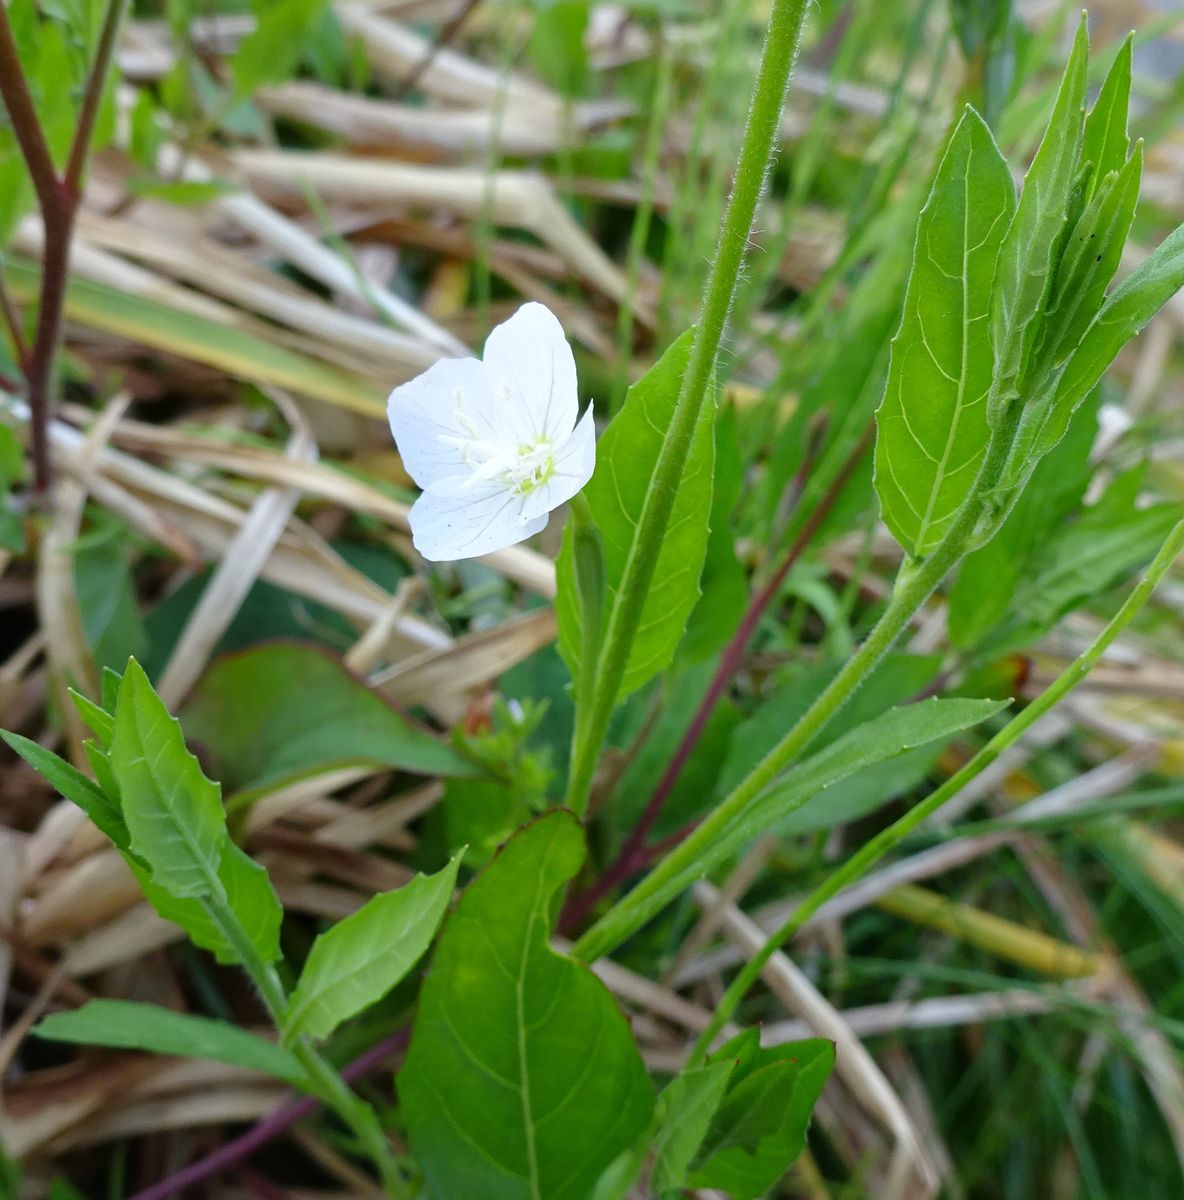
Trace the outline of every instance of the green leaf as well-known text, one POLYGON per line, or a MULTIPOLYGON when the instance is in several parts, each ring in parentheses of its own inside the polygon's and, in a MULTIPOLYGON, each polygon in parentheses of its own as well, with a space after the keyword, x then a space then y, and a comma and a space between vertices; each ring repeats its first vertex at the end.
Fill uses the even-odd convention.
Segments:
POLYGON ((555 0, 545 5, 537 5, 538 10, 533 17, 528 47, 532 64, 542 79, 564 96, 573 100, 586 93, 588 82, 588 59, 585 43, 589 17, 588 0, 555 0))
POLYGON ((1133 338, 1184 284, 1184 225, 1171 234, 1109 295, 1067 363, 1056 385, 1046 419, 1035 438, 1033 453, 1039 457, 1051 449, 1063 437, 1074 412, 1100 380, 1122 347, 1133 338))
POLYGON ((1117 173, 1107 177, 1079 219, 1067 242, 1058 270, 1042 333, 1041 359, 1057 366, 1075 349, 1097 313, 1107 288, 1119 264, 1138 200, 1143 161, 1142 143, 1117 173))
MULTIPOLYGON (((629 391, 624 407, 599 440, 595 473, 584 491, 603 539, 607 591, 606 626, 628 599, 620 591, 627 563, 636 552, 637 525, 651 486, 654 469, 673 414, 694 334, 688 329, 629 391)), ((712 495, 714 401, 703 404, 655 569, 617 699, 633 692, 669 665, 700 594, 699 583, 706 551, 712 495)), ((567 524, 557 566, 559 585, 557 604, 560 650, 574 677, 580 671, 580 615, 575 593, 571 523, 567 524)))
POLYGON ((49 1015, 32 1030, 37 1036, 50 1040, 136 1050, 220 1062, 252 1069, 278 1078, 303 1089, 308 1085, 299 1061, 289 1051, 229 1023, 175 1011, 155 1005, 112 999, 95 999, 75 1011, 49 1015))
POLYGON ((664 1115, 654 1140, 653 1186, 659 1192, 672 1191, 686 1187, 688 1170, 706 1135, 712 1119, 723 1097, 737 1063, 725 1060, 711 1063, 682 1073, 674 1078, 662 1093, 659 1102, 664 1115))
POLYGON ((116 802, 94 783, 69 763, 32 740, 15 733, 0 730, 0 737, 67 799, 82 809, 97 827, 120 848, 127 848, 128 834, 116 802))
POLYGON ((1089 48, 1087 22, 1082 18, 1045 136, 1026 176, 1019 203, 1000 249, 992 299, 990 323, 995 355, 995 382, 988 404, 991 425, 997 424, 1018 393, 1053 282, 1056 261, 1078 165, 1083 126, 1087 60, 1089 48))
POLYGON ((411 725, 396 709, 354 676, 332 655, 311 644, 273 643, 221 656, 204 674, 180 713, 187 735, 208 750, 210 763, 237 805, 264 791, 280 787, 312 774, 352 765, 387 766, 426 775, 473 775, 476 769, 468 760, 430 734, 411 725))
POLYGON ((741 1065, 712 1122, 705 1149, 705 1160, 691 1176, 691 1186, 721 1189, 733 1200, 756 1200, 771 1188, 803 1150, 810 1117, 835 1060, 835 1044, 820 1038, 760 1050, 749 1065, 741 1065))
POLYGON ((338 1025, 379 1000, 400 982, 427 950, 450 902, 463 850, 439 873, 429 876, 419 875, 398 890, 374 896, 365 905, 318 936, 313 945, 281 1023, 286 1041, 305 1035, 327 1038, 338 1025))
POLYGON ((551 950, 549 940, 558 892, 579 870, 584 856, 583 834, 571 813, 553 811, 518 833, 465 893, 444 928, 423 987, 412 1039, 398 1085, 412 1148, 438 1200, 469 1200, 476 1196, 512 1200, 585 1200, 606 1168, 646 1127, 654 1104, 650 1086, 626 1020, 601 982, 582 964, 551 950))
MULTIPOLYGON (((279 938, 283 912, 266 870, 228 838, 224 844, 218 871, 218 879, 225 894, 227 907, 232 910, 255 951, 264 962, 274 962, 281 957, 279 938)), ((161 917, 179 926, 195 945, 214 954, 220 963, 240 966, 244 962, 240 950, 226 935, 221 924, 202 900, 176 897, 154 882, 145 868, 129 857, 129 864, 149 902, 161 917)))
MULTIPOLYGON (((789 815, 809 805, 826 805, 828 788, 857 772, 934 741, 945 739, 978 723, 1004 708, 1009 701, 966 699, 940 699, 935 697, 903 708, 896 708, 854 729, 793 768, 756 797, 746 809, 714 835, 691 865, 668 872, 655 871, 635 889, 628 918, 631 923, 652 915, 721 862, 789 815)), ((610 938, 611 925, 600 929, 600 937, 610 938)))
POLYGON ((79 714, 95 735, 100 746, 104 749, 108 748, 114 732, 114 717, 103 708, 75 689, 69 688, 69 695, 79 714))
POLYGON ((922 557, 938 546, 972 488, 989 439, 986 399, 991 388, 993 361, 988 318, 998 250, 1016 200, 1009 170, 983 120, 968 107, 951 136, 921 215, 901 323, 893 343, 886 391, 879 411, 874 477, 886 524, 912 557, 922 557))
POLYGON ((1129 147, 1127 128, 1131 85, 1133 33, 1125 39, 1108 73, 1093 107, 1085 121, 1080 160, 1092 165, 1093 173, 1088 200, 1097 189, 1099 183, 1112 172, 1120 170, 1127 159, 1129 147))
POLYGON ((326 0, 267 0, 266 4, 255 4, 256 16, 255 28, 240 43, 231 63, 236 98, 243 99, 260 87, 283 82, 294 73, 303 55, 306 41, 319 20, 326 0))
POLYGON ((128 181, 127 188, 130 193, 141 198, 155 199, 178 206, 196 206, 206 204, 221 197, 242 190, 239 186, 228 181, 213 180, 209 181, 182 181, 176 182, 162 181, 149 178, 134 178, 128 181))
POLYGON ((218 894, 218 871, 227 834, 219 786, 205 777, 196 758, 187 750, 181 728, 156 694, 142 669, 134 659, 128 661, 120 690, 109 762, 119 785, 124 820, 130 835, 132 853, 149 868, 153 881, 173 895, 182 898, 205 898, 218 894))

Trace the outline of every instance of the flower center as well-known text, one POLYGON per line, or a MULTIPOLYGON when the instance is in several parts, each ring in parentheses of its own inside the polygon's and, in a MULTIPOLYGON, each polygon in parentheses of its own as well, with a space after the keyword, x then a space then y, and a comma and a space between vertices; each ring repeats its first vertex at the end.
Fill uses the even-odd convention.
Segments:
POLYGON ((481 435, 474 422, 464 408, 462 392, 458 388, 454 394, 459 435, 440 435, 440 440, 459 447, 465 465, 472 472, 471 483, 494 480, 516 494, 526 496, 548 482, 555 470, 553 442, 547 436, 538 436, 531 441, 514 445, 481 435))

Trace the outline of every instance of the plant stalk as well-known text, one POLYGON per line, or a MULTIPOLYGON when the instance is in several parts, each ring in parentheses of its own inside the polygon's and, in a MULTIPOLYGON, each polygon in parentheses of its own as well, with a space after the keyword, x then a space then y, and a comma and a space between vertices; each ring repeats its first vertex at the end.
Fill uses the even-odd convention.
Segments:
POLYGON ((598 664, 591 710, 580 724, 573 757, 566 803, 580 817, 587 809, 592 778, 651 583, 696 424, 712 380, 722 338, 738 284, 750 234, 778 136, 783 105, 804 22, 807 0, 774 0, 731 193, 718 240, 716 253, 705 286, 701 313, 672 420, 638 524, 637 536, 625 567, 618 603, 613 606, 598 664))
POLYGON ((1174 527, 1143 578, 1096 640, 1047 688, 938 789, 863 846, 795 909, 792 915, 769 938, 759 952, 748 961, 725 992, 696 1043, 685 1069, 701 1064, 716 1037, 727 1024, 773 954, 791 938, 826 902, 867 873, 873 866, 992 763, 1084 679, 1108 647, 1144 606, 1157 586, 1184 548, 1184 520, 1174 527))

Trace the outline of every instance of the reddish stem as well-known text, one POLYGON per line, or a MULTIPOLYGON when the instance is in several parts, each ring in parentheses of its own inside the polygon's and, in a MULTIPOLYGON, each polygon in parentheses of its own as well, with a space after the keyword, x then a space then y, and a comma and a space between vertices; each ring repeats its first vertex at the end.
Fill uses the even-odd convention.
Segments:
POLYGON ((569 899, 561 920, 561 930, 567 934, 580 926, 598 900, 648 864, 658 852, 684 839, 698 822, 693 822, 653 847, 646 844, 680 775, 695 748, 715 707, 742 663, 747 644, 770 603, 777 596, 788 573, 798 561, 843 490, 871 443, 871 429, 867 430, 805 523, 770 579, 754 594, 740 623, 724 651, 709 686, 654 791, 642 815, 613 862, 585 892, 569 899))
MULTIPOLYGON (((321 1102, 313 1096, 302 1096, 291 1100, 238 1137, 224 1144, 209 1154, 179 1170, 164 1180, 132 1196, 129 1200, 170 1200, 181 1192, 231 1168, 302 1120, 314 1114, 321 1106, 321 1102)), ((369 1074, 392 1054, 403 1048, 410 1036, 406 1028, 399 1030, 365 1052, 341 1071, 342 1078, 350 1083, 369 1074)))

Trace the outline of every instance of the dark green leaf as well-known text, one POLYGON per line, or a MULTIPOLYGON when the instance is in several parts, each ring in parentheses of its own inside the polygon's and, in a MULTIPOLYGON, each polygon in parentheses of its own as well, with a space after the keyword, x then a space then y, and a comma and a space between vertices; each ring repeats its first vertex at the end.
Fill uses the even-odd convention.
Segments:
POLYGON ((279 1078, 298 1087, 308 1086, 298 1060, 286 1049, 256 1036, 228 1022, 177 1012, 157 1005, 110 999, 95 999, 74 1011, 50 1015, 34 1028, 34 1034, 47 1039, 203 1059, 251 1069, 279 1078))
POLYGON ((451 899, 463 851, 435 876, 419 875, 397 890, 372 897, 364 906, 317 936, 281 1022, 286 1041, 306 1034, 316 1038, 327 1038, 339 1024, 381 999, 404 977, 427 950, 451 899))
MULTIPOLYGON (((629 391, 624 407, 599 440, 595 473, 584 491, 603 539, 607 587, 606 620, 624 602, 619 590, 636 542, 638 522, 651 487, 654 469, 670 423, 689 356, 693 330, 686 331, 629 391)), ((617 699, 637 689, 669 665, 700 593, 699 582, 706 551, 712 495, 714 401, 703 404, 663 541, 652 585, 649 590, 617 699)), ((571 526, 569 522, 557 566, 559 585, 557 604, 560 650, 574 676, 580 671, 580 617, 574 585, 571 526)))
POLYGON ((549 942, 557 892, 576 874, 584 857, 583 834, 571 814, 555 811, 522 830, 465 893, 441 934, 421 995, 413 1036, 398 1085, 412 1147, 438 1200, 470 1200, 477 1196, 511 1200, 585 1200, 608 1165, 646 1128, 654 1103, 649 1084, 626 1020, 601 982, 584 965, 552 951, 549 942))
POLYGON ((654 1188, 660 1192, 685 1188, 689 1166, 698 1152, 737 1063, 724 1060, 683 1072, 674 1078, 662 1093, 659 1102, 664 1115, 655 1137, 653 1179, 654 1188))
POLYGON ((293 74, 304 53, 307 39, 316 27, 326 0, 267 0, 255 5, 257 18, 254 30, 242 40, 231 62, 235 96, 239 99, 247 97, 261 86, 283 82, 293 74))
POLYGON ((988 128, 974 111, 967 108, 950 139, 919 221, 915 250, 900 328, 893 342, 887 388, 878 415, 875 482, 886 523, 911 556, 922 557, 939 545, 973 486, 989 439, 986 400, 991 387, 993 361, 988 316, 997 256, 1016 199, 1011 176, 988 128))
POLYGON ((211 763, 228 792, 238 793, 236 800, 290 783, 304 776, 350 765, 381 765, 424 774, 457 775, 474 774, 474 767, 454 750, 415 727, 332 656, 313 645, 274 643, 220 657, 202 677, 181 713, 187 733, 208 751, 211 763))

